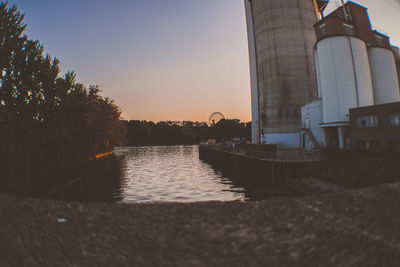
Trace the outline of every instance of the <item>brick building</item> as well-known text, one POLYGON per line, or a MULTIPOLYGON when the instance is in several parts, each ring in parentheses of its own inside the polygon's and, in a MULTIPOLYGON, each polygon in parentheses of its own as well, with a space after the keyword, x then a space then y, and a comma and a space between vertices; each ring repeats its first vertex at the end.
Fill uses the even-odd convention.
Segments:
POLYGON ((351 148, 355 150, 381 151, 384 150, 393 150, 400 151, 400 102, 393 103, 357 108, 350 109, 350 138, 351 148))

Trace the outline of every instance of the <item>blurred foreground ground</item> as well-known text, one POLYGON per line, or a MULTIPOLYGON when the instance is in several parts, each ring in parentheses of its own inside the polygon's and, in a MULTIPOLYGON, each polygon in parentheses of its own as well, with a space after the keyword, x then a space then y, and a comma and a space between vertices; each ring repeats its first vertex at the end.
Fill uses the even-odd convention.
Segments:
POLYGON ((173 203, 139 204, 86 204, 22 198, 0 195, 0 266, 272 266, 400 266, 400 184, 389 184, 376 187, 351 191, 347 193, 319 195, 298 198, 275 198, 257 202, 212 202, 183 204, 173 203))

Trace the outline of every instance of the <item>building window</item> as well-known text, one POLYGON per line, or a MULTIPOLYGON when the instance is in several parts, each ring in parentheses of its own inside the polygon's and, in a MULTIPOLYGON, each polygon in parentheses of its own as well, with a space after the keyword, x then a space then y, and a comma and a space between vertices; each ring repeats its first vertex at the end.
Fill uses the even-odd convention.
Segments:
POLYGON ((366 141, 365 144, 365 150, 368 151, 377 151, 377 141, 366 141))
POLYGON ((367 128, 378 127, 379 125, 379 119, 377 115, 370 115, 366 116, 361 116, 357 118, 357 124, 358 128, 367 128))
POLYGON ((364 141, 358 141, 357 144, 359 149, 363 151, 377 151, 378 146, 378 142, 375 140, 366 140, 364 141))
POLYGON ((383 37, 379 36, 380 35, 375 35, 377 43, 379 46, 383 46, 383 37))
POLYGON ((322 36, 326 36, 327 32, 326 25, 326 23, 322 24, 320 27, 320 31, 322 36))
POLYGON ((389 122, 390 126, 400 126, 400 112, 396 112, 398 113, 390 113, 389 116, 389 122))
POLYGON ((343 24, 345 31, 346 34, 349 35, 354 35, 354 26, 347 24, 343 24))
POLYGON ((311 122, 310 118, 306 118, 305 123, 305 128, 309 129, 310 127, 311 129, 311 122))

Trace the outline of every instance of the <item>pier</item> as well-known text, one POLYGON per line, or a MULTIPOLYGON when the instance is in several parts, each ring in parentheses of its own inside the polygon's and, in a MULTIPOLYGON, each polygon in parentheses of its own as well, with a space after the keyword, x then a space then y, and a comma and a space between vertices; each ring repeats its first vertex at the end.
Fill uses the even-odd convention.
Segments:
POLYGON ((199 148, 199 155, 200 159, 222 170, 234 179, 249 184, 263 186, 270 186, 274 185, 283 186, 301 192, 319 191, 320 190, 326 191, 326 189, 335 188, 336 185, 326 185, 325 182, 314 179, 310 182, 306 179, 304 170, 310 164, 314 164, 322 161, 323 157, 318 154, 301 151, 294 149, 288 149, 275 147, 275 150, 270 147, 266 146, 263 154, 261 146, 255 146, 246 144, 238 147, 225 146, 221 144, 201 144, 199 148))

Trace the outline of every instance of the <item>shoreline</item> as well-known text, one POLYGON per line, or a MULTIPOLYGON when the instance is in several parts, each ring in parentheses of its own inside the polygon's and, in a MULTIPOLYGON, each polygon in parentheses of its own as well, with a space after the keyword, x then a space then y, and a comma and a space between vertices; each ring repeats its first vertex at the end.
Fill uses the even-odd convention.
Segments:
POLYGON ((277 184, 299 192, 307 193, 311 194, 319 192, 337 192, 389 183, 400 182, 400 159, 397 154, 384 155, 376 154, 370 154, 362 156, 349 157, 349 155, 343 158, 337 157, 328 157, 320 154, 300 152, 301 151, 290 149, 278 149, 276 156, 268 158, 261 158, 249 156, 243 151, 231 151, 221 146, 200 145, 199 150, 200 159, 208 163, 219 167, 234 176, 238 174, 246 179, 249 177, 254 182, 267 178, 269 185, 277 184))
POLYGON ((324 265, 328 266, 349 265, 375 266, 380 265, 392 266, 400 264, 400 192, 400 183, 396 183, 332 194, 322 194, 298 197, 277 197, 261 201, 237 202, 153 203, 138 204, 116 203, 112 204, 67 202, 0 195, 0 266, 7 266, 209 266, 324 265))

